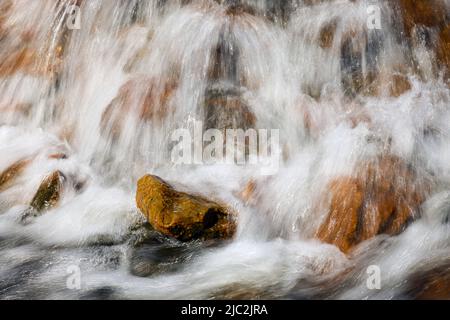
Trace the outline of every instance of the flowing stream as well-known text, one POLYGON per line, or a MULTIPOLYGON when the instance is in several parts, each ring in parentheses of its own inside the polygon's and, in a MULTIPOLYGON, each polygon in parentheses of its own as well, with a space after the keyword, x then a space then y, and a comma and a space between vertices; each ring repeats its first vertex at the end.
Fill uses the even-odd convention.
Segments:
MULTIPOLYGON (((280 1, 268 0, 223 1, 143 0, 115 1, 105 0, 0 0, 0 173, 19 161, 27 161, 25 169, 6 187, 0 186, 0 299, 151 299, 248 298, 405 299, 414 297, 414 284, 408 279, 431 266, 450 265, 450 88, 430 43, 437 41, 434 32, 416 28, 417 40, 406 43, 401 18, 387 0, 280 1), (386 152, 405 161, 434 186, 420 207, 421 216, 397 236, 379 235, 363 243, 353 254, 345 254, 336 246, 319 241, 315 236, 328 211, 317 204, 332 179, 353 174, 357 165, 386 152), (145 219, 135 206, 136 181, 149 172, 188 190, 219 199, 238 212, 238 229, 232 240, 181 243, 144 228, 145 219), (278 129, 282 155, 276 174, 262 177, 259 166, 211 164, 178 165, 171 160, 172 134, 178 128, 192 128, 198 120, 206 126, 220 128, 221 120, 207 121, 218 112, 241 128, 278 129), (64 187, 57 205, 25 225, 21 220, 43 179, 56 170, 64 174, 64 187), (206 110, 205 101, 213 90, 239 101, 235 110, 206 110), (240 195, 249 181, 256 181, 258 200, 251 204, 240 195), (381 289, 368 287, 368 267, 375 266, 381 271, 381 289), (368 28, 368 6, 380 10, 381 28, 368 28), (363 80, 377 73, 376 89, 366 87, 363 80), (151 110, 141 110, 142 97, 150 100, 151 110), (396 92, 399 80, 406 82, 407 90, 396 92), (245 123, 246 111, 256 120, 245 123)), ((442 1, 449 17, 450 2, 442 1)))

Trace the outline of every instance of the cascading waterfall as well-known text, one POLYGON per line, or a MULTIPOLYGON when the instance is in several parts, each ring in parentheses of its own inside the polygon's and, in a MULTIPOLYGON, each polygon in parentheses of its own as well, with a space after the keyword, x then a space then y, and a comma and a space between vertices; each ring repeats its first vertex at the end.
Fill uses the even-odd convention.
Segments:
MULTIPOLYGON (((0 0, 0 298, 88 298, 178 299, 183 298, 415 298, 424 274, 433 267, 445 271, 442 278, 449 280, 450 140, 450 90, 445 63, 450 68, 448 45, 441 37, 449 27, 450 2, 431 0, 444 24, 437 28, 422 21, 408 29, 407 14, 399 14, 405 1, 359 0, 222 1, 206 0, 55 1, 0 0), (238 229, 232 240, 181 243, 149 229, 135 202, 136 181, 149 172, 196 193, 222 200, 238 212, 238 229), (192 129, 199 120, 206 128, 279 129, 281 154, 279 168, 275 175, 261 176, 257 166, 211 164, 178 165, 171 160, 172 134, 178 128, 192 129), (410 210, 416 218, 400 234, 365 237, 365 225, 357 224, 354 233, 360 232, 360 245, 351 251, 323 234, 339 225, 343 233, 351 218, 335 221, 341 207, 355 211, 349 199, 342 178, 359 188, 358 180, 373 174, 373 181, 396 180, 392 214, 410 210), (59 192, 56 206, 24 223, 23 216, 44 180, 55 171, 63 186, 59 192), (380 291, 367 287, 367 267, 376 265, 382 273, 380 291), (368 7, 380 10, 381 28, 368 28, 368 7), (80 269, 81 287, 73 289, 66 284, 72 267, 80 269), (68 28, 75 11, 81 17, 79 28, 68 28), (384 163, 391 163, 402 172, 383 171, 384 163), (329 229, 322 227, 331 216, 329 229)), ((379 199, 369 181, 364 187, 368 196, 362 202, 371 222, 377 219, 376 210, 389 203, 386 197, 379 199)))

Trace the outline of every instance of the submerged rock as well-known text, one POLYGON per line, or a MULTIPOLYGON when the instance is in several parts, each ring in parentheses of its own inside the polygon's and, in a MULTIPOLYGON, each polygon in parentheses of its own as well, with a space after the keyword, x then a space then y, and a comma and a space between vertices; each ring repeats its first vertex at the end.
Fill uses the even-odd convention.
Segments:
POLYGON ((63 185, 65 178, 63 174, 60 171, 56 171, 44 179, 40 186, 31 203, 31 207, 33 207, 36 211, 40 212, 45 211, 50 209, 56 205, 60 198, 63 185))
POLYGON ((15 48, 6 54, 2 54, 2 59, 0 62, 0 77, 7 77, 15 75, 17 73, 22 73, 36 77, 40 77, 44 80, 49 79, 55 79, 61 68, 62 62, 61 63, 62 55, 62 47, 58 46, 47 50, 43 52, 29 44, 31 38, 35 37, 32 31, 24 32, 21 36, 22 42, 26 44, 22 47, 15 48), (43 63, 45 55, 53 56, 49 60, 50 62, 43 63))
POLYGON ((399 45, 403 47, 405 60, 398 58, 395 65, 389 65, 389 61, 383 62, 383 52, 388 44, 384 33, 379 30, 371 30, 364 27, 352 27, 347 31, 348 26, 337 23, 333 19, 323 26, 319 33, 318 44, 323 49, 330 50, 334 47, 336 28, 345 30, 340 42, 340 66, 342 74, 342 89, 348 97, 353 98, 361 94, 372 96, 383 96, 398 97, 413 88, 407 75, 414 75, 426 81, 428 77, 432 76, 436 78, 443 72, 446 80, 450 78, 450 14, 446 7, 445 1, 437 0, 423 0, 419 1, 403 0, 389 2, 394 19, 392 26, 399 45), (430 65, 420 53, 423 47, 430 53, 430 65))
POLYGON ((55 171, 44 179, 40 185, 36 193, 31 202, 30 207, 22 216, 21 223, 28 223, 31 219, 41 215, 47 211, 55 207, 60 200, 63 187, 63 184, 66 179, 63 173, 59 171, 55 171))
POLYGON ((110 103, 102 114, 101 123, 102 131, 114 137, 120 135, 127 117, 135 116, 137 121, 142 121, 146 122, 154 120, 161 122, 173 110, 169 105, 170 100, 175 92, 177 86, 174 80, 163 81, 146 77, 137 77, 127 82, 120 88, 117 96, 110 103))
POLYGON ((445 67, 446 67, 446 71, 445 75, 446 79, 450 79, 450 24, 449 24, 442 30, 439 36, 439 40, 437 52, 437 56, 440 63, 445 67))
POLYGON ((373 78, 367 77, 366 80, 366 85, 365 89, 364 94, 368 96, 378 96, 382 95, 397 98, 411 90, 412 86, 410 81, 405 71, 401 70, 403 68, 399 68, 399 70, 382 70, 375 75, 371 75, 373 78))
POLYGON ((181 241, 188 241, 198 239, 206 239, 229 238, 234 234, 236 227, 233 214, 229 209, 222 205, 207 199, 201 196, 190 194, 178 191, 158 177, 150 175, 146 175, 138 181, 137 187, 136 200, 137 206, 146 217, 150 224, 157 230, 164 234, 175 238, 181 241))
POLYGON ((264 186, 273 182, 272 177, 265 177, 261 178, 253 178, 245 182, 243 188, 237 190, 234 194, 236 198, 243 202, 244 205, 252 207, 257 207, 261 204, 264 199, 265 195, 264 190, 264 186))
POLYGON ((395 74, 393 75, 392 75, 390 84, 389 91, 390 96, 394 97, 398 97, 402 95, 406 92, 410 90, 411 90, 412 86, 407 76, 406 76, 402 74, 395 74))
POLYGON ((337 246, 346 253, 359 243, 381 234, 395 235, 401 233, 409 223, 420 216, 420 206, 424 202, 429 191, 429 184, 418 176, 417 172, 409 165, 400 159, 393 156, 384 156, 376 161, 363 165, 357 172, 356 176, 337 178, 329 184, 328 189, 331 199, 328 215, 316 234, 317 238, 323 241, 337 246))
POLYGON ((448 260, 447 263, 432 267, 427 270, 414 273, 408 281, 410 289, 407 290, 407 297, 422 300, 450 300, 450 263, 448 260))
POLYGON ((336 20, 331 21, 325 25, 324 25, 320 31, 319 38, 319 46, 324 49, 329 49, 332 47, 335 37, 335 35, 338 24, 336 20))
POLYGON ((437 59, 435 68, 437 72, 443 71, 447 81, 450 74, 450 67, 449 44, 450 43, 449 34, 450 13, 444 0, 424 0, 418 1, 404 0, 400 0, 392 3, 392 4, 398 15, 402 17, 403 24, 401 28, 400 37, 410 46, 420 43, 424 45, 435 53, 437 59))
POLYGON ((218 42, 211 54, 211 59, 207 76, 210 84, 206 90, 204 100, 204 110, 206 129, 217 129, 221 130, 232 129, 243 129, 255 128, 256 118, 250 107, 244 100, 242 96, 242 88, 250 86, 239 66, 240 54, 239 47, 236 40, 235 35, 226 28, 220 32, 218 42))
POLYGON ((239 93, 238 93, 233 90, 211 90, 206 94, 205 107, 206 129, 218 129, 224 131, 227 129, 243 129, 244 131, 250 129, 255 128, 256 122, 256 117, 249 107, 243 100, 239 93))
MULTIPOLYGON (((45 81, 50 80, 56 81, 62 69, 64 49, 68 36, 68 29, 58 27, 54 24, 47 23, 46 28, 38 28, 21 24, 40 18, 33 13, 28 16, 28 21, 23 18, 20 13, 21 9, 26 9, 26 4, 15 1, 2 1, 0 8, 0 41, 5 42, 5 46, 9 50, 0 50, 0 77, 8 77, 20 73, 39 78, 45 81)), ((62 10, 65 5, 61 0, 56 5, 52 5, 52 1, 42 1, 42 7, 48 15, 58 15, 58 10, 62 10)), ((74 3, 82 3, 78 0, 74 3)))
POLYGON ((32 103, 28 102, 19 102, 21 103, 7 104, 0 105, 0 112, 3 116, 1 120, 0 119, 0 124, 6 124, 17 123, 19 119, 25 118, 29 116, 31 112, 33 106, 32 103))
POLYGON ((149 237, 148 239, 132 250, 130 258, 130 272, 134 275, 140 277, 147 277, 170 273, 179 271, 187 264, 202 253, 208 248, 213 248, 215 244, 214 241, 203 242, 181 243, 167 238, 158 233, 158 236, 149 237))
POLYGON ((31 161, 30 159, 23 159, 16 162, 6 169, 1 173, 0 174, 0 192, 1 192, 7 189, 14 180, 24 171, 31 161))
POLYGON ((447 11, 445 7, 444 1, 438 0, 421 0, 419 1, 403 0, 395 1, 393 6, 398 6, 398 10, 399 10, 403 19, 404 30, 407 36, 411 36, 415 27, 418 26, 422 26, 431 28, 443 26, 445 24, 447 11))
POLYGON ((24 70, 33 74, 35 70, 33 70, 34 65, 33 64, 36 57, 36 53, 31 50, 27 48, 23 48, 12 53, 4 59, 0 65, 0 76, 4 77, 12 75, 19 71, 23 71, 24 70))
POLYGON ((257 201, 256 200, 257 194, 258 184, 255 180, 251 179, 245 186, 238 194, 238 198, 242 200, 245 204, 250 205, 255 205, 257 201))

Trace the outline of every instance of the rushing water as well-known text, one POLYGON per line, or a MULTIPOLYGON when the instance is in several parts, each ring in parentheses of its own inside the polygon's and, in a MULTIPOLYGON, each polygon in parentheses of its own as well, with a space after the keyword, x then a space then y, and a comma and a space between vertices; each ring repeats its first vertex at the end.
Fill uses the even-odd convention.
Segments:
POLYGON ((39 63, 0 73, 0 172, 22 159, 33 159, 22 174, 0 196, 0 298, 164 298, 408 298, 408 277, 426 267, 448 263, 450 238, 448 219, 450 204, 450 91, 440 70, 436 70, 434 53, 421 42, 407 46, 402 39, 397 17, 386 1, 315 1, 245 0, 248 11, 238 12, 226 1, 137 0, 121 1, 99 0, 81 1, 80 29, 68 30, 72 0, 0 0, 0 57, 5 58, 27 48, 39 63), (430 176, 436 187, 423 206, 423 216, 397 237, 378 236, 348 257, 336 247, 313 239, 325 213, 313 205, 331 178, 352 173, 357 162, 384 152, 389 139, 389 152, 407 161, 430 176), (283 155, 278 173, 270 177, 260 177, 258 168, 235 165, 174 165, 170 158, 171 134, 176 128, 191 128, 195 122, 205 120, 204 95, 215 86, 238 92, 256 118, 255 128, 279 129, 283 155), (134 246, 144 221, 134 202, 137 178, 151 172, 196 192, 222 199, 240 213, 236 238, 220 243, 179 243, 152 232, 142 245, 134 246), (377 95, 366 95, 347 85, 349 73, 393 70, 410 64, 413 55, 417 72, 408 72, 411 90, 393 98, 385 87, 377 95), (26 226, 19 222, 43 178, 58 169, 68 180, 58 205, 26 226), (150 90, 168 98, 153 101, 155 110, 168 115, 143 119, 135 102, 150 90), (259 203, 253 207, 238 197, 247 181, 262 180, 259 203), (381 290, 371 290, 366 286, 367 266, 378 265, 382 273, 381 290), (375 4, 381 9, 382 28, 367 31, 367 7, 375 4), (113 103, 121 87, 127 84, 132 93, 128 108, 113 103), (74 267, 81 272, 81 288, 75 290, 66 285, 74 267), (321 43, 321 29, 331 25, 336 29, 329 43, 321 43), (351 123, 353 114, 370 116, 371 122, 351 123), (222 55, 215 73, 210 70, 218 50, 222 55), (361 47, 362 57, 355 62, 350 51, 361 47), (342 273, 352 275, 341 282, 335 282, 342 273))

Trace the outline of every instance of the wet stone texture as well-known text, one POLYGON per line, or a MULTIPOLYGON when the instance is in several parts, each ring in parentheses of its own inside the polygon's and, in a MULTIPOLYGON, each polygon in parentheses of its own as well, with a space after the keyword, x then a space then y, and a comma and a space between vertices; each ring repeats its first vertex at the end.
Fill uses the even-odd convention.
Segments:
POLYGON ((148 175, 141 178, 138 182, 136 197, 136 202, 138 207, 153 227, 164 234, 175 238, 182 241, 188 241, 198 239, 206 239, 229 238, 233 236, 236 228, 234 215, 229 208, 200 196, 177 191, 165 181, 156 176, 148 175))
POLYGON ((348 252, 355 246, 365 240, 370 239, 380 234, 396 235, 402 232, 410 222, 420 217, 420 206, 425 200, 427 195, 430 191, 430 186, 426 180, 420 178, 411 165, 398 158, 390 156, 385 156, 373 162, 363 164, 355 177, 343 177, 336 179, 330 183, 326 194, 331 197, 328 215, 316 235, 322 241, 336 245, 344 252, 348 252))

